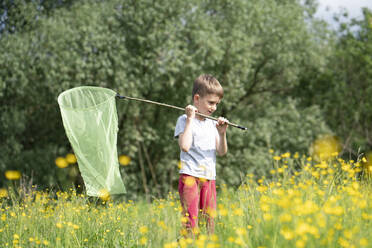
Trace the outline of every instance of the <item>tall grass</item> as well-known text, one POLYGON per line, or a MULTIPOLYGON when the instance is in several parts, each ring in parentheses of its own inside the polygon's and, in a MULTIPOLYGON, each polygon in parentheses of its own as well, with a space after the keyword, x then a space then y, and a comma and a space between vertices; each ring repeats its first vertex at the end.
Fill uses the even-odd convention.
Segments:
POLYGON ((372 219, 372 191, 369 171, 363 169, 363 163, 334 158, 325 162, 316 162, 308 158, 283 154, 273 158, 273 170, 268 178, 257 178, 253 175, 247 175, 246 182, 237 189, 228 188, 224 185, 218 186, 218 209, 216 217, 216 226, 214 235, 207 235, 202 219, 200 225, 200 233, 196 239, 183 237, 181 210, 177 193, 170 193, 166 199, 156 199, 152 203, 114 200, 93 200, 72 190, 65 192, 48 193, 31 190, 27 193, 9 190, 8 195, 0 198, 0 247, 170 247, 299 247, 371 247, 372 219))

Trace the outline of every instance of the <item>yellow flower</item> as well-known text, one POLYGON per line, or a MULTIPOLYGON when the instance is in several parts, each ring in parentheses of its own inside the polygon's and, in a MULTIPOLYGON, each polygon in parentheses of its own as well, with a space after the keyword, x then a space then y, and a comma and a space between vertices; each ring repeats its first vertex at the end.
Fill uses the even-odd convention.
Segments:
POLYGON ((66 160, 69 164, 73 164, 77 162, 76 156, 73 154, 69 153, 68 155, 67 153, 65 160, 66 158, 66 160))
POLYGON ((305 247, 305 241, 303 240, 297 240, 296 242, 296 246, 297 248, 301 248, 305 247))
POLYGON ((228 212, 225 208, 221 208, 220 210, 219 208, 219 215, 222 216, 227 216, 228 212))
POLYGON ((285 239, 288 240, 292 240, 294 237, 295 236, 293 231, 292 231, 288 228, 284 228, 280 230, 280 234, 282 234, 285 239))
POLYGON ((217 212, 216 209, 215 209, 208 207, 206 213, 213 218, 215 218, 217 216, 217 212))
POLYGON ((142 237, 140 240, 140 244, 142 245, 146 245, 147 243, 147 237, 142 237))
POLYGON ((265 221, 269 221, 273 218, 271 214, 267 213, 265 213, 264 215, 263 213, 263 218, 265 221))
POLYGON ((55 165, 56 163, 57 167, 62 168, 66 168, 68 165, 68 163, 66 159, 62 157, 57 157, 55 161, 55 165))
POLYGON ((368 244, 368 240, 365 238, 361 238, 359 242, 360 246, 362 246, 366 247, 368 244))
POLYGON ((280 156, 283 158, 289 158, 291 154, 288 152, 283 154, 280 156))
POLYGON ((236 228, 236 230, 235 230, 238 236, 239 235, 245 235, 247 232, 245 228, 236 228))
POLYGON ((292 216, 291 215, 287 213, 282 213, 284 214, 281 214, 279 218, 280 220, 280 222, 290 222, 292 220, 292 216))
POLYGON ((192 187, 196 183, 194 178, 190 176, 189 176, 185 178, 184 182, 187 187, 192 187))
POLYGON ((148 232, 148 227, 144 226, 142 226, 139 228, 139 232, 142 234, 144 234, 148 232))
POLYGON ((329 135, 325 135, 320 137, 316 140, 314 142, 312 145, 311 150, 312 154, 318 159, 322 160, 326 160, 332 157, 336 157, 341 150, 341 145, 339 139, 335 136, 329 135))
POLYGON ((273 159, 276 161, 278 161, 282 158, 279 156, 274 156, 273 159))
POLYGON ((4 198, 8 197, 8 193, 7 189, 3 188, 0 188, 0 198, 4 198))
POLYGON ((178 167, 180 170, 183 166, 183 165, 182 161, 178 161, 178 167))
POLYGON ((101 189, 100 191, 99 189, 98 196, 102 199, 100 200, 107 201, 110 199, 110 194, 108 190, 106 189, 101 189))
POLYGON ((256 190, 262 193, 263 192, 267 191, 268 187, 266 186, 259 186, 255 188, 257 189, 256 190))
POLYGON ((58 228, 62 228, 62 223, 56 223, 56 227, 58 228))
POLYGON ((243 210, 240 208, 238 208, 234 210, 233 215, 239 216, 243 216, 244 214, 243 210))
POLYGON ((231 236, 228 238, 229 243, 230 241, 232 244, 235 240, 235 238, 231 236))
POLYGON ((124 166, 130 165, 129 164, 131 160, 132 159, 128 156, 126 155, 122 155, 120 156, 119 157, 119 163, 124 166))
POLYGON ((9 180, 16 180, 20 179, 21 175, 22 174, 18 171, 14 170, 9 170, 5 172, 5 177, 9 180))

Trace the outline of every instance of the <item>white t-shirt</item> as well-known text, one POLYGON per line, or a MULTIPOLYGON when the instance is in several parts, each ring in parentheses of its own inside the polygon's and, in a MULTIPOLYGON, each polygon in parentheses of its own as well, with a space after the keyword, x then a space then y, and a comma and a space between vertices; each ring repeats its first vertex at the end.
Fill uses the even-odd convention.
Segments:
MULTIPOLYGON (((186 174, 196 177, 200 178, 204 178, 210 180, 215 180, 216 174, 216 141, 219 137, 215 121, 209 119, 201 120, 194 118, 191 124, 192 132, 192 144, 188 152, 185 152, 181 150, 180 154, 181 166, 179 173, 186 174)), ((177 138, 180 134, 184 132, 186 121, 187 116, 184 114, 178 118, 175 130, 174 137, 177 138)))

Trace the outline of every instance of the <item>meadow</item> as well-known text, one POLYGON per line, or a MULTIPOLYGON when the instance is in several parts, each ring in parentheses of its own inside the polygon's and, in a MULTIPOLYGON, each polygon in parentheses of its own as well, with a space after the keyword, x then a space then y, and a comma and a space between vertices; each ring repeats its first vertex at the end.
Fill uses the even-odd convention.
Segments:
POLYGON ((218 185, 218 208, 215 214, 216 221, 215 234, 207 235, 202 219, 196 238, 184 236, 185 232, 182 228, 182 222, 187 221, 182 215, 177 192, 170 192, 165 199, 155 199, 151 202, 112 199, 108 196, 102 199, 93 199, 72 189, 66 192, 54 192, 39 191, 32 187, 3 189, 0 194, 0 247, 162 247, 166 248, 187 247, 207 248, 220 247, 298 247, 371 247, 372 219, 372 167, 364 156, 357 161, 346 161, 334 155, 325 159, 319 160, 303 155, 286 153, 276 155, 272 150, 273 168, 266 177, 258 178, 252 174, 247 175, 244 183, 238 188, 230 188, 225 185, 218 185))

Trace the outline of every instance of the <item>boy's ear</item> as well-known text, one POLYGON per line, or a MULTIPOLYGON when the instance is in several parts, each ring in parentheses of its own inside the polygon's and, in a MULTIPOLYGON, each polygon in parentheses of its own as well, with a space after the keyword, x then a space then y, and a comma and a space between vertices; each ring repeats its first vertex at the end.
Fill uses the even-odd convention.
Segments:
POLYGON ((193 101, 194 103, 200 99, 200 95, 199 94, 195 94, 193 98, 193 101))

